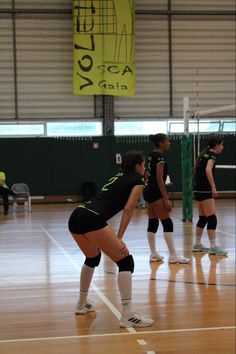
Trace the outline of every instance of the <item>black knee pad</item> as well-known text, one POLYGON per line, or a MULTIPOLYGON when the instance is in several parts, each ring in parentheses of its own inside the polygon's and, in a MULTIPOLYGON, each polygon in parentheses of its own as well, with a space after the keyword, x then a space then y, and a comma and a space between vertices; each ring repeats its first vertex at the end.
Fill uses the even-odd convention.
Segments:
POLYGON ((206 226, 207 222, 207 217, 205 216, 199 216, 199 219, 197 223, 197 227, 202 228, 202 229, 206 226))
POLYGON ((163 231, 166 232, 173 232, 173 223, 171 218, 166 218, 168 219, 161 220, 161 222, 163 226, 163 231))
POLYGON ((207 217, 207 229, 210 230, 215 230, 217 226, 217 218, 215 214, 213 215, 211 215, 207 217))
POLYGON ((101 251, 98 255, 92 258, 90 258, 86 257, 86 259, 84 263, 87 266, 91 268, 95 268, 96 267, 100 264, 101 256, 101 251))
POLYGON ((148 227, 147 231, 149 232, 156 233, 158 229, 159 223, 159 219, 157 218, 152 218, 154 219, 149 219, 148 226, 148 227))
POLYGON ((117 265, 119 269, 119 272, 130 271, 132 274, 134 271, 134 261, 132 255, 131 255, 124 257, 124 258, 117 262, 117 265))

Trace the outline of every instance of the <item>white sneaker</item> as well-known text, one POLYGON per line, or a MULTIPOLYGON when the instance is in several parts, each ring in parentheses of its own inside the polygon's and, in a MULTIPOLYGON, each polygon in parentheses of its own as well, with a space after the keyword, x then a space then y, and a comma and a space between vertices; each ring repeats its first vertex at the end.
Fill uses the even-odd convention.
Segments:
POLYGON ((94 305, 93 305, 89 300, 86 305, 82 308, 79 308, 77 303, 77 306, 75 312, 76 315, 84 315, 91 312, 95 312, 96 310, 94 305))
POLYGON ((188 264, 190 261, 190 259, 188 258, 183 257, 183 256, 176 255, 174 256, 170 256, 169 259, 169 264, 188 264))
POLYGON ((164 257, 157 253, 154 253, 150 255, 150 260, 148 261, 153 262, 160 262, 164 260, 164 257))
POLYGON ((214 247, 210 247, 208 251, 209 255, 215 255, 226 256, 228 255, 228 251, 227 251, 224 249, 220 247, 216 246, 214 247))
POLYGON ((151 319, 148 319, 141 316, 136 313, 132 313, 126 316, 124 315, 121 316, 120 325, 121 328, 134 327, 146 327, 150 326, 155 322, 151 319))

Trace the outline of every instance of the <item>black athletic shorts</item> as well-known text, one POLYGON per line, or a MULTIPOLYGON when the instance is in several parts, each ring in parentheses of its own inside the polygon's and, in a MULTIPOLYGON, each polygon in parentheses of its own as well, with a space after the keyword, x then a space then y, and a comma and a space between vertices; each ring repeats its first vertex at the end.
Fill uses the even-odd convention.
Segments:
POLYGON ((149 204, 154 202, 158 200, 163 198, 161 193, 159 189, 154 186, 150 186, 150 185, 145 187, 143 195, 144 196, 144 200, 149 204))
POLYGON ((105 218, 102 216, 94 212, 87 209, 81 207, 77 207, 72 213, 69 219, 68 226, 70 232, 76 234, 83 234, 101 229, 107 226, 107 222, 105 218))
POLYGON ((206 193, 198 192, 194 192, 194 194, 196 201, 201 201, 213 198, 212 193, 210 192, 204 192, 206 193))

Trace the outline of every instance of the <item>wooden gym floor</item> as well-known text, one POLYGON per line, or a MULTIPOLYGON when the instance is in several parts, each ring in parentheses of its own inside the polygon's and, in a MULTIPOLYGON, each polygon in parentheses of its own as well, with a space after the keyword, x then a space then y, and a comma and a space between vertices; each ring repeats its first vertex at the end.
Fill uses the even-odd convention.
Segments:
MULTIPOLYGON (((120 308, 119 295, 116 284, 116 266, 104 256, 100 266, 96 271, 90 297, 96 304, 98 312, 84 316, 74 316, 74 310, 79 290, 79 274, 84 258, 67 231, 67 223, 68 217, 74 206, 70 204, 50 205, 34 205, 32 214, 28 215, 20 212, 14 216, 10 214, 7 218, 0 215, 0 284, 1 288, 0 309, 0 354, 96 354, 100 353, 125 354, 143 353, 154 354, 176 354, 191 353, 234 354, 235 310, 235 200, 218 200, 218 239, 220 244, 229 250, 229 258, 224 258, 199 254, 192 255, 191 248, 194 231, 194 224, 181 224, 181 204, 177 201, 173 213, 176 245, 179 251, 192 259, 191 265, 167 265, 167 250, 160 231, 158 233, 158 246, 160 253, 166 256, 165 263, 150 265, 148 259, 149 255, 146 237, 146 229, 147 219, 145 210, 137 210, 124 239, 134 256, 136 267, 133 279, 133 297, 134 307, 138 312, 154 318, 156 324, 150 328, 138 329, 119 329, 118 320, 120 308)), ((110 222, 114 227, 118 226, 119 216, 110 222)), ((205 236, 204 243, 208 244, 205 236)))

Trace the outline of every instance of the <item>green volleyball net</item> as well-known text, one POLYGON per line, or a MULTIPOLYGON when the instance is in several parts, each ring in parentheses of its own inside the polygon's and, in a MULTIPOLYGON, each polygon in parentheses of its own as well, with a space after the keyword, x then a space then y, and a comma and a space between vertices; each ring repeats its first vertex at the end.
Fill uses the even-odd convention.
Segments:
POLYGON ((185 221, 192 221, 193 215, 193 207, 192 186, 192 182, 193 160, 193 137, 191 134, 187 135, 188 134, 183 134, 181 141, 181 153, 182 175, 182 219, 185 223, 185 221))

